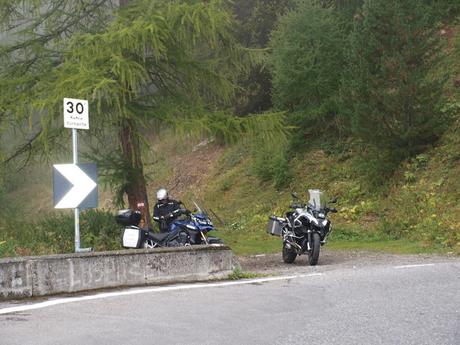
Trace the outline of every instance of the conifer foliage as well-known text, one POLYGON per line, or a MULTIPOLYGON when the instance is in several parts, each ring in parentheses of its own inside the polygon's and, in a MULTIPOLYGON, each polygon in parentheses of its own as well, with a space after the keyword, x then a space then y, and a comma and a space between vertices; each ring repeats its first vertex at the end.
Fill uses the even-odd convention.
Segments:
POLYGON ((435 74, 440 57, 441 48, 436 27, 431 20, 429 7, 416 0, 367 0, 361 12, 355 16, 355 30, 351 36, 350 67, 343 86, 344 92, 351 108, 351 121, 354 134, 365 142, 373 145, 382 150, 392 151, 392 157, 401 159, 421 151, 429 144, 434 142, 442 132, 446 121, 439 109, 442 93, 443 77, 435 74))
MULTIPOLYGON (((112 21, 103 28, 89 32, 76 32, 67 40, 57 40, 52 46, 62 49, 63 59, 55 61, 53 67, 48 69, 46 75, 41 74, 31 85, 23 85, 16 80, 17 90, 27 92, 27 101, 10 103, 8 112, 15 114, 27 113, 31 118, 39 114, 42 129, 40 137, 44 143, 48 143, 52 131, 57 128, 62 117, 62 98, 67 97, 88 99, 90 104, 92 134, 100 137, 106 132, 119 138, 119 154, 123 159, 123 174, 112 174, 122 178, 118 183, 119 196, 127 194, 130 207, 135 208, 141 202, 148 208, 142 160, 142 132, 153 124, 174 122, 176 118, 189 113, 191 108, 203 111, 215 109, 213 105, 227 102, 233 97, 236 76, 248 65, 249 56, 232 35, 233 18, 220 0, 202 1, 131 0, 119 10, 112 21)), ((2 83, 8 83, 6 79, 2 77, 2 83)))

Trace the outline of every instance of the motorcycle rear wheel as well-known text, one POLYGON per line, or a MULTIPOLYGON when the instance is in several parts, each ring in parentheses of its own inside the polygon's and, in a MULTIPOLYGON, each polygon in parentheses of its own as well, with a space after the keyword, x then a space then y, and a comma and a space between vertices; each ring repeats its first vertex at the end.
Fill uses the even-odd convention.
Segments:
POLYGON ((319 256, 321 243, 320 242, 320 235, 317 233, 313 233, 311 238, 312 240, 311 246, 311 250, 308 254, 308 259, 309 265, 314 266, 318 263, 319 256))
POLYGON ((292 263, 295 261, 297 254, 294 249, 286 247, 286 243, 283 243, 282 256, 284 262, 287 263, 292 263))
POLYGON ((154 248, 153 242, 149 241, 150 240, 146 240, 141 243, 141 248, 148 249, 154 248))

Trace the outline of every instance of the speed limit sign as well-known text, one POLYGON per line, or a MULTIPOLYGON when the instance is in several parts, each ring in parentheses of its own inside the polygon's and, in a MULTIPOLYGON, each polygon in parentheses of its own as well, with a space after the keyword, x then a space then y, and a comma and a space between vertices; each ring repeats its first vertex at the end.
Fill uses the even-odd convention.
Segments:
POLYGON ((84 100, 69 98, 64 98, 63 104, 64 112, 64 127, 66 128, 85 129, 89 129, 88 101, 84 100))

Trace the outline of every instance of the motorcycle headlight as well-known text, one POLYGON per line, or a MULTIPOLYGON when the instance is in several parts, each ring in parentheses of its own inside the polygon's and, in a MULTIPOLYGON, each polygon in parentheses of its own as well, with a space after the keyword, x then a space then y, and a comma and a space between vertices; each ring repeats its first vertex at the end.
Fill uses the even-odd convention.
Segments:
POLYGON ((318 213, 318 218, 325 218, 325 214, 323 213, 318 213))
POLYGON ((213 225, 211 221, 206 219, 197 219, 198 224, 203 225, 207 225, 211 226, 213 225))

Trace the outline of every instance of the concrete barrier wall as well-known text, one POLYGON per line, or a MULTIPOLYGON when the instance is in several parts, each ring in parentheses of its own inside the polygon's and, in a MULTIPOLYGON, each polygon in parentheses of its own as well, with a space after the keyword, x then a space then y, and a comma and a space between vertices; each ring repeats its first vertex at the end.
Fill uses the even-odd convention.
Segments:
POLYGON ((229 247, 223 246, 193 246, 187 247, 114 251, 113 252, 83 253, 47 256, 0 259, 0 299, 12 299, 74 292, 116 287, 149 285, 180 282, 200 281, 223 278, 232 272, 234 263, 233 253, 229 247))

